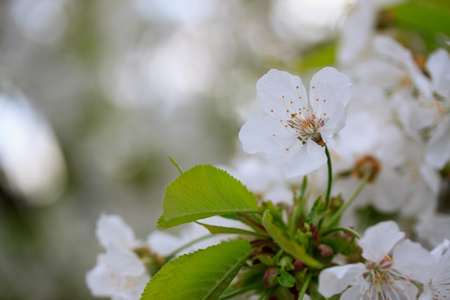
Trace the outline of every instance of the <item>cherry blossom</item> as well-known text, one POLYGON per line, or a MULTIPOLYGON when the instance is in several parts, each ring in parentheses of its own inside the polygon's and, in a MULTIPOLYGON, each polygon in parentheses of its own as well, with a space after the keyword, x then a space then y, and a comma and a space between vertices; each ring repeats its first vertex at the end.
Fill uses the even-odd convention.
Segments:
POLYGON ((257 100, 267 116, 253 116, 242 126, 239 137, 244 147, 244 151, 251 154, 261 152, 268 158, 281 158, 285 160, 285 173, 288 178, 307 174, 317 169, 327 162, 324 146, 332 136, 345 126, 345 107, 351 98, 351 84, 347 76, 330 67, 326 67, 314 75, 310 83, 309 101, 304 87, 300 78, 283 71, 271 70, 257 82, 257 100))
POLYGON ((101 245, 106 249, 106 253, 99 254, 97 258, 97 263, 95 267, 86 274, 86 282, 93 295, 99 297, 110 297, 114 300, 132 300, 139 299, 141 294, 150 278, 144 263, 134 251, 137 247, 142 246, 142 242, 136 240, 132 229, 123 221, 121 217, 114 215, 101 215, 97 223, 96 235, 101 245))
POLYGON ((385 221, 377 224, 367 229, 363 238, 358 242, 363 251, 362 255, 366 260, 365 264, 361 263, 350 264, 328 268, 322 271, 319 276, 319 292, 326 297, 341 293, 341 299, 345 300, 364 299, 415 299, 419 291, 419 286, 425 282, 430 275, 433 259, 429 252, 419 244, 402 238, 406 235, 400 231, 396 223, 392 221, 385 221))
POLYGON ((440 49, 431 54, 427 62, 427 69, 431 76, 433 87, 437 98, 433 103, 436 113, 434 120, 436 124, 427 145, 426 161, 433 167, 440 169, 450 160, 450 119, 449 115, 450 107, 450 56, 447 51, 440 49))

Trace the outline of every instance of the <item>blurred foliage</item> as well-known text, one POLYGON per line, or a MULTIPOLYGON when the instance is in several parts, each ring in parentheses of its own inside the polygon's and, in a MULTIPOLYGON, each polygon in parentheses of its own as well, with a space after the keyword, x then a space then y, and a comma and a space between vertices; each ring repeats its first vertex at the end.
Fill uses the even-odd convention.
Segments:
POLYGON ((438 48, 443 47, 449 49, 449 45, 445 42, 450 35, 450 2, 445 0, 413 0, 387 10, 393 15, 395 25, 401 28, 419 32, 421 35, 427 47, 428 52, 432 52, 438 48))

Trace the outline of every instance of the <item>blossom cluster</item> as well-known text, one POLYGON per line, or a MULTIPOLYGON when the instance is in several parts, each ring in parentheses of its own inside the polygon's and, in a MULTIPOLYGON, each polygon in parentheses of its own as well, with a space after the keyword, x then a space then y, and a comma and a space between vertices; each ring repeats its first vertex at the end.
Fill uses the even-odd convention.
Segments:
MULTIPOLYGON (((376 9, 370 5, 362 5, 349 18, 342 34, 342 44, 338 54, 340 71, 332 67, 326 67, 318 71, 310 80, 308 93, 301 79, 284 71, 271 70, 257 82, 257 100, 263 112, 248 119, 239 132, 244 151, 250 154, 262 153, 265 158, 237 156, 233 165, 223 167, 247 186, 260 201, 264 217, 250 220, 260 235, 270 236, 265 240, 253 240, 257 257, 248 267, 259 264, 264 268, 263 285, 268 290, 281 286, 297 297, 338 297, 345 299, 450 299, 450 216, 440 211, 440 198, 445 202, 450 197, 445 190, 450 174, 450 54, 442 47, 419 60, 412 51, 388 35, 375 34, 372 18, 376 9), (350 250, 322 242, 329 233, 339 230, 352 233, 350 250), (310 272, 290 249, 309 249, 309 254, 323 259, 319 263, 307 256, 310 268, 319 270, 310 272), (369 224, 361 225, 361 210, 371 207, 384 222, 367 217, 369 224), (314 203, 306 203, 310 211, 306 218, 298 217, 297 208, 304 204, 299 199, 312 199, 314 203), (260 244, 265 242, 291 245, 278 248, 265 249, 260 244), (278 234, 277 230, 289 232, 295 246, 285 241, 287 234, 278 234), (278 224, 265 216, 279 212, 278 224), (352 230, 366 230, 362 238, 352 230), (295 281, 297 290, 292 292, 291 278, 295 281), (320 221, 313 220, 315 215, 322 214, 320 221), (287 252, 286 260, 278 259, 287 252), (339 220, 342 227, 335 226, 339 220)), ((97 235, 107 254, 99 254, 97 265, 87 276, 87 283, 94 295, 111 297, 115 299, 138 299, 150 277, 166 262, 174 257, 170 252, 155 254, 154 247, 166 238, 160 235, 157 241, 144 243, 135 240, 131 230, 116 217, 102 216, 98 224, 97 235)), ((190 241, 179 239, 181 245, 190 241)), ((338 238, 347 239, 343 233, 338 238)))

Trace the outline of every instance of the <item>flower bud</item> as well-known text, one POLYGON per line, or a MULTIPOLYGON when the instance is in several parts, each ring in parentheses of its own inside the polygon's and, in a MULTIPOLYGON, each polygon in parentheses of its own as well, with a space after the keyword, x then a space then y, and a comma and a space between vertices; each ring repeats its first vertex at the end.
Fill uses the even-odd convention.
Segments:
POLYGON ((323 244, 321 244, 317 246, 317 250, 319 251, 320 256, 325 257, 330 257, 334 255, 334 253, 332 249, 329 245, 323 244))
POLYGON ((275 267, 271 267, 267 269, 266 269, 265 273, 264 273, 262 281, 265 288, 269 289, 273 287, 277 284, 278 281, 277 276, 279 269, 275 267))
POLYGON ((294 270, 296 272, 302 271, 304 267, 304 266, 303 262, 297 259, 296 259, 293 264, 294 270))

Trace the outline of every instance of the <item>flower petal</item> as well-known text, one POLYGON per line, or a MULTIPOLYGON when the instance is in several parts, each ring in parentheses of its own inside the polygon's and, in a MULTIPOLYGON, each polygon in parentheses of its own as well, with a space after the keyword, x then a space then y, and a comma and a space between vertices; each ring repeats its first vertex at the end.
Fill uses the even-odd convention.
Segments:
POLYGON ((256 116, 249 119, 242 127, 239 133, 239 138, 243 145, 244 151, 251 154, 259 152, 263 153, 268 158, 277 158, 287 156, 295 143, 300 143, 294 135, 290 133, 288 128, 285 128, 282 123, 268 116, 260 117, 261 116, 256 116))
POLYGON ((302 83, 301 79, 286 72, 273 69, 257 81, 257 100, 264 111, 272 117, 279 120, 286 120, 291 119, 291 114, 298 112, 300 108, 307 106, 307 97, 305 88, 302 83))
POLYGON ((317 115, 322 118, 323 118, 325 122, 324 126, 319 129, 319 131, 324 142, 327 143, 329 139, 333 137, 333 135, 340 131, 345 125, 346 119, 345 108, 340 102, 336 101, 328 101, 323 107, 323 113, 317 115), (326 115, 324 116, 324 112, 326 115))
POLYGON ((450 57, 447 51, 443 49, 438 49, 429 56, 426 66, 428 71, 431 76, 434 89, 442 96, 446 98, 450 97, 450 57))
POLYGON ((389 254, 395 244, 402 239, 406 235, 400 231, 398 225, 393 221, 384 221, 386 222, 381 222, 371 227, 366 230, 364 235, 358 243, 362 248, 362 255, 365 259, 379 263, 385 256, 389 254))
POLYGON ((424 248, 418 243, 413 242, 409 240, 403 240, 395 246, 392 258, 395 263, 394 268, 402 274, 410 278, 418 281, 424 283, 428 282, 428 281, 431 276, 433 265, 435 260, 431 254, 424 248))
POLYGON ((107 266, 105 258, 106 254, 100 254, 97 258, 97 264, 94 269, 90 270, 86 275, 86 283, 92 294, 97 297, 106 297, 111 295, 115 293, 116 289, 115 285, 116 283, 112 276, 110 271, 107 266))
POLYGON ((133 231, 123 220, 120 216, 114 215, 110 215, 102 214, 97 222, 96 233, 98 239, 100 243, 105 249, 109 244, 113 244, 118 247, 125 249, 130 249, 136 246, 138 242, 135 240, 135 236, 133 231))
POLYGON ((305 145, 301 148, 299 152, 293 155, 291 159, 285 163, 285 175, 289 178, 301 175, 305 175, 317 169, 326 163, 327 159, 324 148, 320 146, 312 140, 308 140, 305 145))
POLYGON ((325 67, 313 76, 310 83, 310 99, 311 105, 317 104, 316 114, 320 114, 321 110, 321 106, 328 102, 340 102, 345 107, 351 99, 351 83, 349 79, 345 74, 338 72, 335 68, 329 67, 325 67))
POLYGON ((119 248, 112 244, 106 249, 107 251, 105 258, 106 261, 112 270, 123 276, 138 276, 146 271, 142 260, 132 251, 119 248))
POLYGON ((371 1, 356 1, 357 4, 354 10, 347 18, 342 29, 338 54, 338 58, 341 65, 347 66, 353 64, 362 58, 366 52, 374 29, 374 25, 376 17, 376 11, 375 4, 371 1))
POLYGON ((361 262, 356 264, 351 264, 324 269, 319 275, 319 285, 318 290, 321 294, 327 298, 331 297, 332 295, 340 293, 346 289, 349 285, 356 281, 358 277, 362 276, 367 270, 365 266, 361 262))
POLYGON ((428 164, 435 168, 439 169, 443 168, 446 163, 450 160, 450 120, 447 119, 443 122, 439 124, 437 128, 433 132, 433 134, 428 142, 426 150, 425 158, 428 164))
POLYGON ((407 76, 411 78, 417 88, 421 93, 427 97, 431 97, 432 91, 431 84, 425 75, 423 74, 414 61, 410 50, 405 48, 400 44, 393 39, 387 36, 380 35, 374 38, 374 46, 376 53, 384 57, 388 60, 398 65, 407 72, 407 76))

